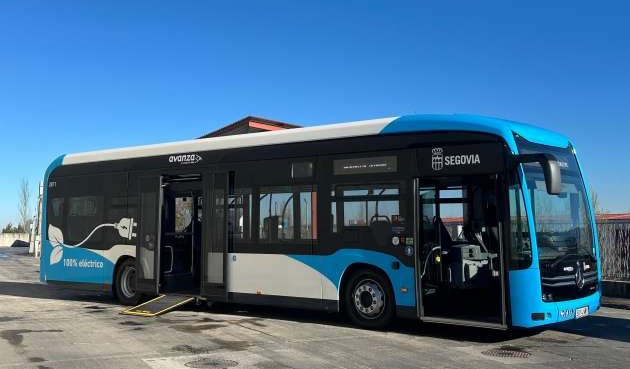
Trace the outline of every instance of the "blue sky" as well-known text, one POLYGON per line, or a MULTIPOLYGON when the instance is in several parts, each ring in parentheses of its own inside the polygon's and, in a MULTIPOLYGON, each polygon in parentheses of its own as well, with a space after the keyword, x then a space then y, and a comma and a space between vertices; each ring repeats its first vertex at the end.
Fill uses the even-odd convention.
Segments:
POLYGON ((193 138, 250 114, 306 125, 417 113, 476 113, 531 123, 567 134, 575 142, 588 178, 606 208, 617 212, 630 210, 630 148, 630 131, 627 112, 630 106, 630 8, 622 2, 494 2, 446 1, 418 2, 365 1, 333 2, 262 1, 256 2, 232 1, 227 2, 192 1, 167 3, 128 1, 87 2, 0 1, 0 224, 16 220, 19 178, 26 177, 34 187, 50 161, 64 153, 193 138))

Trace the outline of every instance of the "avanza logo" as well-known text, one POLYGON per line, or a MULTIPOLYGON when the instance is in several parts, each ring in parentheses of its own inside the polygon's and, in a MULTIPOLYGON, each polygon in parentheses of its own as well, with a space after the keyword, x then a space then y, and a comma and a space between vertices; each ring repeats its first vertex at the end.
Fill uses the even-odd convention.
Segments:
POLYGON ((178 155, 173 155, 169 156, 169 163, 178 163, 182 165, 193 164, 195 164, 203 160, 203 159, 200 155, 196 154, 182 154, 178 155))

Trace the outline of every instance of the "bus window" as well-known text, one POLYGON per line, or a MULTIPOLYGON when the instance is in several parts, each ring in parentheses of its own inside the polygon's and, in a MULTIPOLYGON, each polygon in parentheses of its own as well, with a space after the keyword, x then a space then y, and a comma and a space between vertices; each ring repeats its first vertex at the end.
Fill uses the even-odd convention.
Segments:
POLYGON ((398 185, 367 185, 363 186, 337 186, 331 204, 331 209, 333 224, 333 232, 339 232, 340 230, 337 223, 343 221, 343 227, 369 227, 377 223, 385 222, 390 223, 404 219, 401 215, 401 209, 399 196, 400 192, 398 185), (337 215, 341 209, 343 214, 343 219, 337 219, 337 215))
POLYGON ((531 265, 532 259, 531 241, 529 234, 528 221, 521 187, 518 183, 518 178, 514 178, 509 188, 510 225, 510 269, 523 269, 527 268, 531 265))
POLYGON ((188 229, 192 221, 193 213, 193 197, 176 197, 175 200, 175 232, 179 233, 184 232, 188 229))
POLYGON ((300 239, 317 239, 317 196, 316 192, 300 192, 300 239))
POLYGON ((201 196, 197 197, 196 212, 197 220, 201 225, 203 218, 203 198, 204 197, 201 196))
POLYGON ((293 216, 293 193, 288 192, 288 188, 278 188, 274 189, 269 188, 265 189, 261 189, 260 198, 260 213, 259 236, 261 240, 269 240, 269 241, 294 239, 293 229, 294 231, 293 216))
POLYGON ((63 222, 64 208, 64 199, 65 198, 61 197, 51 199, 50 203, 52 208, 51 211, 48 211, 48 222, 54 225, 59 228, 63 228, 64 226, 63 222))
POLYGON ((466 239, 466 235, 463 231, 465 220, 467 216, 465 211, 466 203, 462 202, 463 203, 440 203, 440 219, 447 231, 449 236, 450 236, 449 243, 456 241, 473 241, 466 239))
POLYGON ((334 202, 331 202, 331 218, 332 232, 334 233, 338 233, 339 231, 338 227, 337 214, 337 209, 336 202, 332 201, 334 202))
POLYGON ((117 197, 112 197, 108 199, 107 215, 107 220, 117 220, 122 218, 127 217, 127 198, 122 196, 115 196, 117 197))
MULTIPOLYGON (((68 202, 69 206, 66 229, 68 241, 76 243, 83 241, 93 230, 103 222, 103 196, 81 196, 79 197, 70 197, 68 202)), ((91 236, 89 241, 102 241, 102 232, 97 232, 91 236)))
POLYGON ((228 195, 228 228, 230 243, 234 240, 251 240, 251 225, 252 203, 252 197, 251 190, 247 189, 236 189, 233 194, 228 195))
POLYGON ((264 241, 291 240, 307 240, 316 239, 316 191, 310 186, 284 186, 282 187, 275 187, 261 188, 259 198, 259 240, 264 241))

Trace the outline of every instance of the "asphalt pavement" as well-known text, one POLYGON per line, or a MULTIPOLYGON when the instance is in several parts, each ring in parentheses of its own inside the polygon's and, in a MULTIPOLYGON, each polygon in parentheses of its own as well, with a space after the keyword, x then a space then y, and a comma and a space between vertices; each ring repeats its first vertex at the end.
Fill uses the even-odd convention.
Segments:
MULTIPOLYGON (((244 306, 216 305, 211 308, 193 305, 153 319, 119 314, 124 309, 107 294, 75 291, 38 284, 38 261, 25 254, 26 249, 2 248, 0 252, 0 368, 262 368, 495 368, 630 368, 630 309, 605 307, 589 317, 536 331, 499 332, 488 330, 434 325, 402 320, 398 321, 387 331, 371 331, 355 328, 341 315, 297 310, 244 306)), ((616 307, 623 307, 622 301, 617 301, 616 307)))

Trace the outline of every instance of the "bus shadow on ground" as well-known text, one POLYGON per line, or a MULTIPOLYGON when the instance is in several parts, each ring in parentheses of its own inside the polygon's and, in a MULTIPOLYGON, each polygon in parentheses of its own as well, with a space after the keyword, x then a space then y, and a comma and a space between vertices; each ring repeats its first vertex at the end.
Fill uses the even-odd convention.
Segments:
POLYGON ((116 302, 111 294, 100 292, 77 290, 72 290, 54 286, 28 282, 14 282, 0 281, 0 296, 8 296, 43 299, 80 301, 97 302, 111 304, 116 304, 116 302))
MULTIPOLYGON (((422 323, 412 320, 397 319, 387 331, 397 333, 446 339, 457 341, 468 341, 482 343, 498 343, 515 339, 529 337, 534 340, 538 339, 536 335, 545 330, 573 334, 586 337, 611 340, 630 343, 630 319, 625 319, 598 315, 594 315, 583 319, 563 323, 542 329, 501 331, 488 329, 422 323)), ((180 309, 201 314, 210 314, 215 313, 327 325, 351 328, 356 328, 342 314, 325 312, 273 307, 244 305, 214 304, 210 309, 204 305, 196 305, 192 304, 180 309)), ((85 291, 35 283, 0 281, 0 295, 29 298, 91 302, 107 304, 118 304, 111 294, 101 292, 85 291)), ((540 338, 541 342, 546 339, 540 338)))
MULTIPOLYGON (((396 319, 386 331, 388 332, 454 340, 459 341, 469 341, 483 343, 496 343, 537 333, 529 331, 508 332, 497 330, 423 323, 414 320, 404 319, 396 319)), ((327 312, 283 308, 247 305, 214 304, 212 308, 207 309, 191 306, 186 310, 199 311, 269 319, 336 326, 346 328, 359 329, 348 320, 343 314, 327 312)))
POLYGON ((552 327, 549 330, 595 338, 613 340, 623 342, 630 343, 630 319, 625 319, 598 315, 594 315, 583 319, 566 322, 552 327))
MULTIPOLYGON (((535 337, 544 331, 568 333, 586 337, 611 340, 630 343, 630 319, 626 319, 597 315, 593 315, 583 319, 571 321, 537 329, 515 329, 507 331, 439 324, 422 323, 413 320, 397 319, 387 331, 397 333, 461 341, 492 344, 523 338, 530 340, 551 341, 558 344, 570 344, 575 342, 568 339, 535 337)), ((261 318, 329 325, 351 328, 356 328, 342 314, 282 308, 240 305, 228 305, 218 304, 209 309, 191 306, 187 309, 202 312, 240 315, 261 318)))

